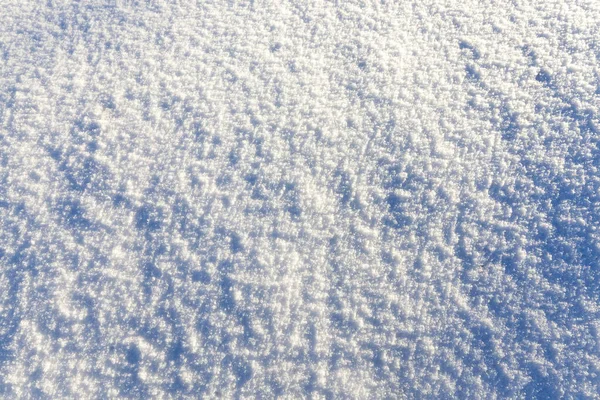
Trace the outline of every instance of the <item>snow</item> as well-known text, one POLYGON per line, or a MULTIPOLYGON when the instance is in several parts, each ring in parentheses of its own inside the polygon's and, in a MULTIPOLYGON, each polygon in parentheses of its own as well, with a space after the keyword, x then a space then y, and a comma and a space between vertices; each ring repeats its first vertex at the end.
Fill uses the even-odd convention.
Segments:
POLYGON ((597 398, 600 386, 600 4, 591 0, 540 2, 525 0, 330 1, 52 0, 0 1, 0 398, 274 398, 298 398, 597 398))

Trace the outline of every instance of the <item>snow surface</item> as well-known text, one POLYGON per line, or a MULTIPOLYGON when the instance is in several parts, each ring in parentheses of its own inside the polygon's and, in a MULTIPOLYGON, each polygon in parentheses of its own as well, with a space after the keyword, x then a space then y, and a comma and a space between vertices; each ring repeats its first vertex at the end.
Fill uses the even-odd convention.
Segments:
POLYGON ((280 1, 96 0, 62 1, 1 0, 0 9, 0 398, 22 398, 309 397, 316 398, 598 398, 600 379, 600 5, 596 0, 533 1, 525 0, 280 1))

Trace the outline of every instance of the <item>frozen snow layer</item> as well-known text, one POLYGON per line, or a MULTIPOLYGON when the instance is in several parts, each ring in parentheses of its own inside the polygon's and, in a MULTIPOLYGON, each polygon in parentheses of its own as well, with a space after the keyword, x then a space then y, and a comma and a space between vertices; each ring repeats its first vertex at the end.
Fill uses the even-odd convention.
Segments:
POLYGON ((146 398, 153 397, 476 398, 595 398, 600 391, 600 3, 591 0, 537 1, 196 1, 35 1, 0 1, 0 398, 146 398))

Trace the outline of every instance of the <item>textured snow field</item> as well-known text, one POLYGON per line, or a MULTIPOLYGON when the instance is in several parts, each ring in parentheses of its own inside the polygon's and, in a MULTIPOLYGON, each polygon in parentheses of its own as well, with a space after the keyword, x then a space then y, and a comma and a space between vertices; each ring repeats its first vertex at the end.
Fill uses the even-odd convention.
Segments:
POLYGON ((5 398, 418 398, 599 398, 600 384, 600 4, 595 0, 532 1, 418 0, 386 1, 258 1, 119 0, 42 1, 2 0, 0 4, 0 397, 5 398))

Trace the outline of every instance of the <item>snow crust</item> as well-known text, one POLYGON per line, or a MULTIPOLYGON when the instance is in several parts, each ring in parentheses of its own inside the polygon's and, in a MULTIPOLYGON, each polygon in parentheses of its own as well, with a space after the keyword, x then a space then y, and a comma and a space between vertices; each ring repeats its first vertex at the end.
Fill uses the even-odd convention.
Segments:
POLYGON ((453 398, 596 398, 600 392, 600 3, 589 0, 537 1, 450 0, 400 1, 109 1, 0 1, 0 398, 453 398))

